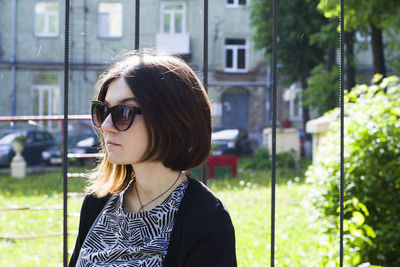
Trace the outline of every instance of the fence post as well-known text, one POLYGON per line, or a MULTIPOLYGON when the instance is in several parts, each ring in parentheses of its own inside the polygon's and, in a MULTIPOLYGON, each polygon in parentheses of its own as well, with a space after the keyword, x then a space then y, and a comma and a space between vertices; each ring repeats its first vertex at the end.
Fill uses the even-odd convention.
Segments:
POLYGON ((272 5, 273 21, 272 30, 273 34, 272 47, 272 67, 271 69, 272 73, 271 77, 272 79, 272 164, 271 195, 271 266, 274 267, 275 257, 274 251, 275 245, 275 195, 276 173, 276 130, 277 96, 277 8, 278 2, 277 0, 273 0, 272 5))
POLYGON ((344 266, 343 265, 343 230, 344 208, 344 163, 344 81, 343 77, 344 63, 344 1, 342 0, 340 2, 340 77, 340 93, 339 91, 340 99, 340 259, 339 263, 340 267, 344 266))
POLYGON ((135 5, 135 50, 138 50, 139 48, 139 42, 140 24, 140 0, 136 0, 135 5))
POLYGON ((68 208, 67 204, 68 186, 68 179, 67 175, 68 169, 68 160, 67 156, 68 150, 68 97, 69 93, 68 89, 69 85, 69 47, 70 9, 70 0, 65 0, 65 27, 64 60, 64 109, 63 132, 63 191, 63 266, 67 267, 68 263, 68 241, 67 212, 68 208))
MULTIPOLYGON (((203 84, 208 95, 208 0, 204 0, 204 11, 203 32, 204 37, 203 41, 203 84)), ((208 175, 207 166, 207 162, 206 160, 203 164, 202 169, 202 180, 204 184, 207 184, 208 175)))

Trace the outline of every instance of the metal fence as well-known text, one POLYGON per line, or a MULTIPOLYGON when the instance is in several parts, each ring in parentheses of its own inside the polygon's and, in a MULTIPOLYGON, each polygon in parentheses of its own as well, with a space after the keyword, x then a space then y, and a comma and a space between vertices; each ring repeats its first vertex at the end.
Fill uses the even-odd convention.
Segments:
MULTIPOLYGON (((70 217, 79 217, 79 213, 69 213, 65 211, 62 206, 40 206, 38 205, 44 202, 44 201, 39 202, 34 205, 26 206, 9 206, 2 203, 3 208, 0 208, 0 211, 36 211, 59 210, 64 210, 64 213, 66 220, 70 217)), ((29 122, 41 122, 45 121, 62 122, 62 132, 64 132, 64 116, 58 115, 54 115, 52 116, 8 116, 0 117, 0 122, 29 122)), ((65 240, 67 240, 69 235, 73 234, 77 234, 77 231, 69 232, 64 232, 58 233, 42 234, 30 235, 0 235, 0 239, 12 240, 21 239, 30 239, 43 238, 63 235, 65 240)), ((83 154, 78 154, 68 153, 63 146, 62 150, 63 154, 69 159, 78 158, 97 158, 103 155, 99 153, 83 154)), ((89 115, 71 115, 67 117, 69 121, 87 120, 91 119, 89 115)), ((63 193, 66 198, 70 198, 83 197, 85 194, 74 192, 68 193, 68 191, 64 191, 63 193)), ((87 176, 83 173, 67 173, 67 178, 84 178, 87 176)), ((64 143, 65 136, 63 133, 62 138, 62 143, 64 143)), ((67 221, 64 222, 67 224, 67 221)), ((43 199, 46 200, 47 198, 43 199)))
MULTIPOLYGON (((64 116, 45 116, 3 117, 0 121, 8 121, 53 120, 62 122, 63 138, 63 163, 62 167, 63 173, 63 263, 65 267, 68 265, 68 248, 67 244, 68 236, 67 228, 69 216, 79 216, 76 214, 67 214, 68 198, 77 194, 68 194, 68 178, 75 177, 82 177, 85 175, 68 173, 68 158, 75 157, 90 157, 87 155, 76 155, 68 154, 68 120, 91 119, 87 116, 68 116, 69 77, 70 27, 70 15, 71 5, 69 0, 65 0, 65 9, 64 72, 64 116)), ((279 48, 277 45, 277 32, 280 28, 277 24, 277 15, 278 0, 271 0, 273 21, 273 50, 271 67, 272 101, 272 149, 271 212, 271 234, 270 253, 271 258, 270 265, 275 266, 275 203, 276 195, 275 191, 276 181, 276 145, 277 107, 276 103, 277 97, 277 51, 279 48)), ((341 127, 340 160, 340 242, 339 246, 340 252, 339 265, 343 267, 343 210, 344 180, 344 144, 343 140, 344 134, 344 120, 343 116, 344 112, 343 95, 343 75, 344 63, 343 59, 344 49, 344 1, 340 0, 340 88, 340 108, 341 114, 340 123, 341 127)), ((204 0, 203 46, 203 82, 207 91, 208 84, 208 0, 204 0)), ((135 0, 135 37, 134 48, 139 50, 140 26, 140 0, 135 0)), ((207 167, 205 162, 202 169, 202 181, 207 184, 207 167)), ((46 207, 54 209, 61 209, 61 207, 46 207)), ((19 210, 30 210, 26 207, 19 210)))

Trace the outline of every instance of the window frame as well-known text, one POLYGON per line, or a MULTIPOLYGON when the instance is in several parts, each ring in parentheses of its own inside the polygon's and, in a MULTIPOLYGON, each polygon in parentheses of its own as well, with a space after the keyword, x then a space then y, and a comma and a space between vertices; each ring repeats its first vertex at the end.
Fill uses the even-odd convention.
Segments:
POLYGON ((228 8, 240 8, 245 6, 249 6, 250 2, 250 0, 244 0, 247 2, 244 4, 239 4, 239 0, 232 0, 233 2, 232 4, 227 2, 230 0, 225 0, 225 6, 228 8))
POLYGON ((295 92, 295 96, 294 98, 289 100, 289 120, 294 121, 302 121, 303 117, 303 105, 302 101, 301 96, 302 89, 296 87, 295 92))
MULTIPOLYGON (((52 81, 48 83, 41 82, 36 84, 34 76, 47 72, 45 71, 41 72, 33 72, 33 78, 30 92, 32 101, 32 105, 30 107, 30 114, 41 116, 44 115, 56 115, 61 114, 61 102, 60 77, 59 73, 55 72, 49 72, 50 75, 54 75, 57 81, 52 81), (47 103, 45 103, 45 90, 47 93, 47 103), (38 109, 37 112, 39 114, 35 114, 35 108, 36 104, 38 109), (35 91, 37 92, 38 102, 36 102, 35 91), (47 114, 43 114, 45 109, 47 109, 47 114)), ((49 121, 45 122, 41 121, 37 123, 41 126, 45 126, 52 131, 59 130, 61 125, 57 122, 53 121, 49 121)))
POLYGON ((34 9, 34 33, 36 37, 43 38, 56 38, 59 36, 60 16, 59 17, 60 10, 60 6, 58 2, 52 1, 37 1, 39 2, 35 2, 34 9), (47 11, 43 13, 44 19, 44 31, 42 32, 38 32, 39 14, 42 14, 36 12, 36 8, 38 4, 47 4, 49 3, 56 4, 57 6, 57 11, 47 11), (57 32, 53 33, 49 31, 50 27, 50 18, 52 15, 56 17, 55 21, 56 25, 55 29, 56 31, 57 32))
POLYGON ((124 12, 123 3, 121 2, 113 2, 106 1, 102 2, 99 2, 97 12, 97 38, 100 39, 113 40, 117 40, 122 39, 123 35, 123 29, 124 31, 123 22, 124 12), (106 4, 120 4, 121 6, 121 11, 120 22, 121 32, 119 36, 101 35, 100 32, 100 14, 109 14, 113 12, 101 13, 100 10, 100 5, 105 3, 106 4))
POLYGON ((160 33, 165 34, 172 34, 170 35, 177 34, 186 34, 186 13, 187 9, 186 2, 179 1, 175 1, 173 2, 161 2, 160 5, 160 33), (172 12, 165 9, 166 6, 172 6, 174 5, 180 5, 183 7, 182 10, 182 32, 176 33, 175 30, 175 14, 181 12, 174 11, 172 12), (164 32, 164 16, 167 13, 171 14, 170 19, 170 32, 164 32))
POLYGON ((225 38, 224 41, 224 71, 230 73, 244 73, 248 72, 249 51, 249 42, 248 38, 225 38), (245 61, 244 59, 245 68, 241 69, 238 68, 238 50, 240 49, 244 49, 245 51, 245 61), (227 52, 228 48, 233 50, 232 60, 233 66, 231 67, 227 67, 227 52), (225 44, 227 39, 240 39, 245 41, 245 44, 241 45, 231 44, 225 44))

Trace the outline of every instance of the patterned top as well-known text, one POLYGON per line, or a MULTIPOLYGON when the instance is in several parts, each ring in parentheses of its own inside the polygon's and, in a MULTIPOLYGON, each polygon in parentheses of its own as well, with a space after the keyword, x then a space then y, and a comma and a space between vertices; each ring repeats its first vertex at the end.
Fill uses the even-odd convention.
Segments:
POLYGON ((165 257, 173 228, 175 216, 188 185, 187 179, 179 185, 161 204, 150 210, 138 213, 127 213, 122 206, 124 193, 130 185, 122 192, 118 195, 114 195, 106 205, 104 209, 92 226, 82 247, 80 252, 78 261, 76 266, 80 267, 105 266, 161 266, 165 257))

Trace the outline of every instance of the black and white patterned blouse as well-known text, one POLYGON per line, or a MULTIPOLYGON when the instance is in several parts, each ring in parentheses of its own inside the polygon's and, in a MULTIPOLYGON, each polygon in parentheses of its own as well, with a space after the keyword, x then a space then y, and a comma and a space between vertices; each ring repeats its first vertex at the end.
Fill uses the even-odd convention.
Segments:
POLYGON ((118 195, 113 196, 95 222, 89 232, 80 252, 78 261, 76 266, 80 267, 105 266, 162 266, 162 262, 166 255, 171 233, 173 229, 174 219, 188 184, 187 180, 179 185, 162 203, 151 210, 138 213, 127 213, 122 207, 124 193, 130 185, 122 192, 118 195))

